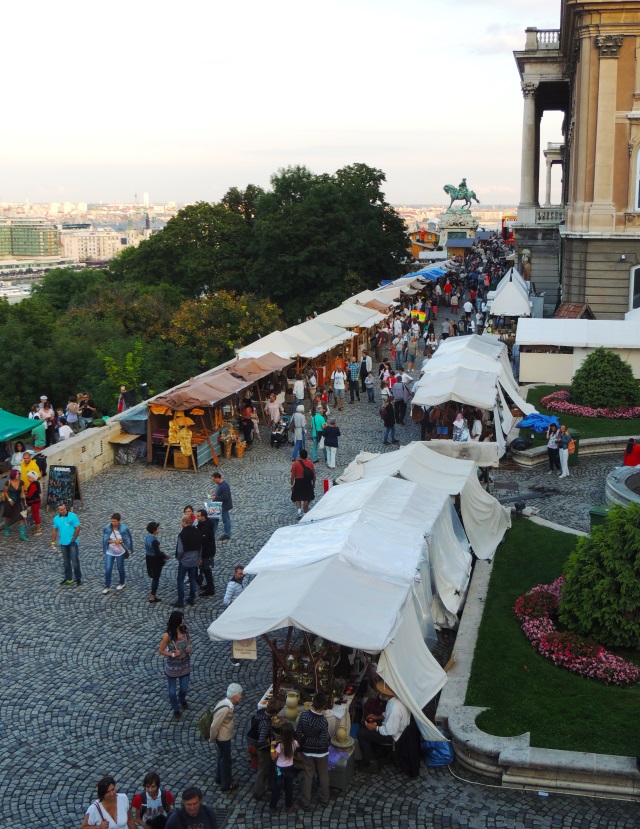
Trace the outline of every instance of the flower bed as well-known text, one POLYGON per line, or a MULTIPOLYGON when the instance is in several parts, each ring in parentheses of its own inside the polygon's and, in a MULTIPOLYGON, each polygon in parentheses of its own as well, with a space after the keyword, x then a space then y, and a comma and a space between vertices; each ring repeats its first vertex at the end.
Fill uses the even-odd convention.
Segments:
POLYGON ((571 403, 570 400, 570 392, 567 390, 559 390, 548 395, 542 398, 540 402, 548 410, 570 415, 591 418, 614 418, 631 419, 640 417, 640 407, 621 407, 616 409, 608 408, 592 408, 571 403))
POLYGON ((516 600, 514 610, 521 622, 522 630, 534 649, 557 665, 587 678, 598 680, 607 684, 624 685, 635 683, 640 679, 640 668, 611 653, 593 641, 572 633, 558 631, 556 623, 564 579, 561 575, 553 584, 536 586, 516 600))

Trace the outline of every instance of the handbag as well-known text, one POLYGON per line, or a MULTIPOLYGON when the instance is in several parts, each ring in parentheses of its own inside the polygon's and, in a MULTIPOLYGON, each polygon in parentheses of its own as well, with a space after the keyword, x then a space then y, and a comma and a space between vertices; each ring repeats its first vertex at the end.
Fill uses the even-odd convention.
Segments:
POLYGON ((325 445, 325 440, 324 435, 322 435, 319 440, 318 443, 318 448, 320 449, 324 449, 325 445))
POLYGON ((216 501, 205 501, 204 506, 206 511, 209 518, 217 519, 221 519, 222 509, 222 502, 216 501))

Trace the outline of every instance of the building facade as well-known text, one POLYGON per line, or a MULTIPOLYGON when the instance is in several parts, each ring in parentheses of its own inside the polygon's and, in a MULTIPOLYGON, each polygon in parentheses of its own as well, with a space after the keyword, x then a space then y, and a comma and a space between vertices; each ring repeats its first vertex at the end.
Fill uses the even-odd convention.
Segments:
POLYGON ((622 318, 625 312, 640 305, 640 3, 636 0, 561 0, 561 22, 559 30, 526 29, 525 49, 514 53, 520 75, 524 104, 522 144, 521 194, 516 227, 516 251, 530 255, 531 277, 538 291, 546 291, 545 312, 552 312, 558 300, 589 304, 598 319, 622 318), (545 195, 540 198, 540 122, 544 111, 562 111, 564 144, 549 144, 544 153, 547 168, 545 195), (562 167, 562 203, 549 205, 551 164, 562 167))
POLYGON ((76 229, 62 230, 62 240, 65 256, 80 262, 108 261, 121 252, 128 243, 126 235, 111 229, 76 229))
POLYGON ((58 256, 62 253, 59 229, 45 219, 15 219, 0 219, 0 258, 22 259, 38 257, 51 257, 58 256))

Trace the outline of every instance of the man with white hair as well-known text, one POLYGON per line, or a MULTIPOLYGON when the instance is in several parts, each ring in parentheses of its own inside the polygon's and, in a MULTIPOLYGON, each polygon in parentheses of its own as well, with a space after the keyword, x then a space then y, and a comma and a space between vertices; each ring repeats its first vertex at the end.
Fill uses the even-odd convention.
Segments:
POLYGON ((291 421, 291 427, 294 432, 294 446, 292 454, 292 461, 296 460, 300 449, 306 448, 305 441, 305 435, 306 419, 304 413, 304 405, 298 405, 291 421))
POLYGON ((238 784, 232 781, 232 772, 231 743, 234 731, 234 718, 235 706, 242 700, 243 690, 241 684, 233 682, 228 686, 226 697, 217 703, 213 712, 209 741, 216 744, 217 756, 217 766, 215 782, 219 784, 222 792, 229 792, 238 788, 238 784))

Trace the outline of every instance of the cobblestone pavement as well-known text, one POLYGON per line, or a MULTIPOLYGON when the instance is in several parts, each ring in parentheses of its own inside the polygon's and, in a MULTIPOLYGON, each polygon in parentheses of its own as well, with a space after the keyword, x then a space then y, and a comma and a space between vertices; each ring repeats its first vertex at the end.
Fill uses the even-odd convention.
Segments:
MULTIPOLYGON (((26 544, 0 535, 2 610, 0 619, 3 698, 0 723, 0 785, 5 827, 78 827, 100 776, 113 773, 122 791, 133 797, 146 770, 156 769, 164 782, 178 794, 186 784, 197 784, 231 827, 277 824, 325 827, 637 827, 637 804, 513 791, 455 779, 448 770, 424 770, 414 782, 389 769, 375 778, 357 773, 347 794, 333 793, 329 807, 270 819, 267 804, 252 800, 252 776, 239 732, 234 745, 234 775, 241 787, 232 795, 221 795, 213 783, 214 757, 211 747, 200 738, 195 725, 202 711, 223 695, 229 681, 240 680, 247 692, 237 715, 243 724, 269 680, 269 660, 261 644, 258 663, 245 663, 237 669, 230 664, 228 643, 210 643, 205 628, 221 609, 221 595, 234 563, 246 563, 276 528, 296 520, 288 485, 290 450, 269 448, 265 427, 262 440, 244 459, 223 460, 222 469, 234 492, 233 540, 219 544, 215 570, 217 596, 199 600, 186 612, 194 640, 194 667, 189 695, 190 708, 177 723, 172 717, 157 648, 176 594, 174 560, 165 568, 159 592, 163 602, 150 606, 142 545, 145 525, 151 520, 161 521, 163 548, 172 553, 182 509, 189 502, 198 508, 209 489, 211 468, 193 472, 166 471, 143 464, 113 468, 83 485, 84 505, 78 509, 83 528, 80 540, 83 586, 58 587, 62 575, 59 555, 48 552, 51 515, 45 515, 43 536, 26 544), (100 529, 117 509, 134 532, 134 555, 127 564, 127 589, 104 596, 100 529)), ((602 472, 611 462, 583 460, 571 479, 553 482, 559 493, 554 499, 540 502, 542 515, 582 527, 589 504, 602 502, 602 472)), ((378 406, 362 401, 339 412, 339 424, 344 433, 338 453, 338 466, 346 464, 359 449, 383 451, 378 406)), ((498 472, 497 482, 525 492, 534 480, 548 482, 541 472, 498 472)), ((401 441, 418 438, 418 427, 409 422, 397 428, 401 441)))

